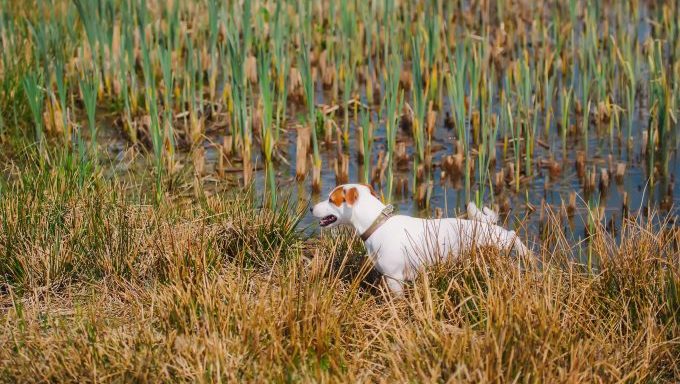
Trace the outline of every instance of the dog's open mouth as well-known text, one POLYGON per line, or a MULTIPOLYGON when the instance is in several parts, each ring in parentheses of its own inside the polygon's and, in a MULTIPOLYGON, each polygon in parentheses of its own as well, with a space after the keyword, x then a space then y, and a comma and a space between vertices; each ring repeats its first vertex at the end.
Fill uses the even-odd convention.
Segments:
POLYGON ((329 215, 324 217, 319 221, 321 227, 325 227, 333 223, 337 220, 337 217, 333 215, 329 215))

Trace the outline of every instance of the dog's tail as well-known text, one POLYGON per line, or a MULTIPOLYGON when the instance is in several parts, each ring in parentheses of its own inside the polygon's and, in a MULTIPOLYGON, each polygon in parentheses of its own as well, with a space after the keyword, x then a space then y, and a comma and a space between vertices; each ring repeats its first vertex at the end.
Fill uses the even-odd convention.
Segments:
POLYGON ((485 207, 480 211, 474 202, 470 201, 467 205, 467 213, 468 219, 481 222, 492 224, 496 224, 498 221, 498 214, 490 209, 485 207))

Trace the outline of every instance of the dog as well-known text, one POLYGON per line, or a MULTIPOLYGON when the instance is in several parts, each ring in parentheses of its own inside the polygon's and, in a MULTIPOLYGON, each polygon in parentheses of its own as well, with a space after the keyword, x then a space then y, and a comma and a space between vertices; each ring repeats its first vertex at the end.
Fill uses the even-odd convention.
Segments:
POLYGON ((524 245, 514 231, 507 230, 496 225, 499 215, 485 207, 480 211, 472 202, 467 205, 468 220, 455 218, 443 219, 423 219, 400 215, 391 215, 391 206, 386 206, 371 186, 366 184, 344 184, 333 189, 327 200, 319 202, 310 209, 322 228, 330 228, 340 225, 352 225, 363 240, 376 269, 383 275, 390 290, 397 295, 402 295, 404 282, 414 279, 420 268, 441 260, 445 257, 457 257, 475 247, 490 246, 509 251, 515 250, 521 256, 530 255, 531 251, 524 245))

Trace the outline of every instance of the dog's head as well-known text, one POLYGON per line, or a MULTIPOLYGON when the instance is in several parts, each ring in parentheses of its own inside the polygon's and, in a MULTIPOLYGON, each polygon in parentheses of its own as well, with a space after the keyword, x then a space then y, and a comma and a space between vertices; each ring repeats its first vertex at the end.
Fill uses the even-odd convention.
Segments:
POLYGON ((355 211, 360 205, 372 203, 382 204, 377 194, 369 184, 344 184, 336 187, 330 194, 327 200, 318 203, 311 209, 314 216, 320 219, 320 226, 324 228, 328 228, 343 224, 350 224, 355 211))

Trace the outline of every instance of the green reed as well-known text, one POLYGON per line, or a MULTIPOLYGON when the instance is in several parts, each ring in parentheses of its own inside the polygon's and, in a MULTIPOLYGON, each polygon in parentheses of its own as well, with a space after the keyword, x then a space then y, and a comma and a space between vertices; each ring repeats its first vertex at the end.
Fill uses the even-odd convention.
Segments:
MULTIPOLYGON (((93 56, 93 61, 95 65, 101 65, 100 48, 100 38, 101 34, 100 29, 104 20, 98 16, 98 3, 93 1, 73 0, 76 7, 86 35, 90 50, 93 56)), ((140 7, 140 9, 146 10, 146 3, 144 0, 140 7)), ((103 3, 99 2, 100 6, 103 3)))
POLYGON ((530 65, 524 54, 519 63, 519 71, 515 86, 519 95, 518 102, 519 100, 518 110, 521 123, 517 125, 516 139, 518 140, 518 146, 520 140, 524 140, 525 156, 525 174, 527 177, 531 176, 532 170, 532 164, 531 160, 533 153, 533 145, 537 123, 536 118, 538 114, 536 109, 537 103, 535 96, 533 95, 532 76, 530 65), (524 137, 521 136, 524 132, 524 137))
POLYGON ((42 81, 41 76, 34 72, 30 72, 23 77, 22 84, 33 118, 34 128, 34 139, 38 144, 42 151, 44 143, 43 118, 42 116, 44 101, 44 92, 41 85, 42 81))
POLYGON ((132 144, 136 144, 137 140, 137 131, 132 126, 132 118, 133 114, 132 103, 136 104, 136 97, 133 90, 135 82, 135 77, 133 71, 128 71, 130 59, 129 49, 132 45, 130 35, 123 31, 121 39, 121 56, 118 61, 119 76, 121 88, 121 94, 123 113, 124 128, 126 130, 132 144))
POLYGON ((260 98, 262 105, 262 124, 261 135, 262 149, 265 159, 265 168, 266 177, 269 188, 270 203, 272 207, 276 206, 276 190, 275 171, 272 158, 275 144, 274 121, 274 102, 275 84, 272 80, 271 73, 271 56, 267 48, 261 46, 258 52, 257 65, 259 86, 260 90, 260 98))
POLYGON ((520 139, 521 139, 521 125, 516 123, 513 117, 511 104, 512 103, 508 102, 505 107, 508 126, 512 141, 513 146, 514 164, 514 169, 515 173, 513 176, 513 180, 515 184, 515 192, 519 193, 520 189, 521 145, 520 139))
MULTIPOLYGON (((496 144, 498 133, 498 124, 492 121, 489 117, 480 121, 481 127, 481 141, 478 147, 478 153, 477 178, 478 188, 476 192, 476 202, 478 206, 482 206, 487 186, 489 187, 489 194, 492 205, 494 201, 494 194, 491 185, 491 179, 490 175, 492 162, 495 158, 496 152, 496 144)), ((480 102, 481 114, 491 114, 492 106, 494 102, 494 88, 496 75, 492 67, 490 71, 490 77, 481 79, 480 89, 482 94, 480 102)), ((494 117, 498 115, 493 114, 494 117)))
POLYGON ((425 132, 425 116, 426 112, 427 96, 423 87, 423 75, 421 65, 420 35, 417 34, 411 38, 412 48, 412 67, 413 83, 411 99, 413 103, 414 115, 413 127, 412 129, 415 151, 417 156, 414 160, 413 164, 414 170, 413 189, 415 192, 417 167, 425 162, 425 145, 426 141, 425 132))
MULTIPOLYGON (((364 54, 366 61, 366 67, 369 72, 373 70, 373 53, 373 33, 375 33, 375 25, 373 17, 370 7, 369 2, 359 2, 358 7, 360 11, 361 18, 364 28, 364 54)), ((366 93, 366 98, 372 101, 373 94, 368 94, 369 90, 367 86, 366 93)), ((372 74, 367 73, 369 82, 372 74)), ((359 58, 358 61, 362 61, 359 58)), ((361 50, 359 50, 360 54, 361 50)))
POLYGON ((217 46, 218 38, 218 18, 221 13, 220 9, 223 2, 219 2, 216 0, 208 0, 208 14, 209 18, 208 25, 209 34, 208 39, 208 46, 210 65, 210 71, 208 84, 209 84, 208 88, 211 99, 215 98, 217 84, 218 68, 218 44, 217 46))
POLYGON ((67 101, 68 93, 66 79, 64 69, 64 62, 62 57, 60 57, 55 60, 54 66, 55 74, 55 79, 62 117, 62 123, 64 130, 64 137, 66 143, 70 140, 69 134, 68 119, 68 108, 67 101))
POLYGON ((245 77, 244 70, 245 58, 242 46, 238 44, 238 31, 234 31, 234 33, 229 35, 227 44, 228 48, 228 54, 231 72, 230 82, 231 88, 231 97, 233 105, 232 124, 232 129, 236 134, 238 140, 234 140, 234 146, 241 145, 244 152, 245 150, 249 156, 251 141, 251 130, 248 123, 247 100, 247 81, 245 77))
POLYGON ((286 37, 290 32, 287 17, 282 9, 284 2, 278 1, 276 7, 274 17, 273 46, 276 80, 276 105, 274 135, 274 140, 278 142, 286 114, 286 109, 288 98, 288 80, 290 69, 290 61, 288 53, 289 45, 288 41, 286 37))
POLYGON ((367 108, 360 108, 360 120, 361 142, 363 157, 363 172, 362 176, 363 178, 362 182, 367 183, 371 183, 370 177, 373 140, 373 125, 371 121, 371 111, 367 108))
POLYGON ((398 125, 397 111, 400 110, 403 102, 403 93, 399 89, 399 80, 402 69, 402 59, 397 55, 392 55, 388 63, 387 72, 387 77, 385 83, 384 113, 386 138, 387 156, 387 187, 386 201, 392 202, 392 195, 394 188, 394 158, 398 125))
POLYGON ((355 56, 352 48, 355 32, 357 28, 357 23, 353 12, 351 12, 345 0, 343 0, 341 6, 342 38, 342 67, 343 95, 344 116, 343 135, 343 141, 345 148, 349 148, 349 105, 354 87, 356 62, 355 56))
POLYGON ((160 49, 159 56, 164 88, 163 96, 164 114, 164 134, 168 140, 168 144, 167 148, 168 152, 168 157, 171 162, 174 157, 175 145, 173 123, 173 97, 174 83, 175 81, 173 73, 171 60, 172 56, 171 47, 167 46, 160 49))
POLYGON ((583 142, 586 154, 588 152, 589 146, 589 142, 588 138, 589 134, 590 118, 591 101, 590 96, 590 89, 591 83, 590 74, 587 66, 584 65, 581 75, 581 90, 582 94, 581 100, 583 108, 583 113, 581 121, 582 125, 581 128, 581 132, 583 136, 583 142))
POLYGON ((653 42, 652 49, 648 57, 650 72, 651 72, 650 79, 651 100, 650 119, 647 142, 647 159, 648 173, 650 180, 650 184, 654 185, 654 167, 656 159, 655 151, 656 147, 655 138, 658 138, 660 168, 659 170, 662 175, 668 175, 668 151, 666 147, 666 142, 670 140, 672 108, 670 87, 663 62, 663 50, 661 41, 657 40, 653 42))
POLYGON ((316 114, 314 94, 314 81, 312 75, 312 69, 309 57, 309 47, 304 39, 298 60, 303 86, 308 114, 307 121, 311 130, 313 154, 313 163, 314 167, 321 168, 321 159, 319 149, 316 119, 317 118, 316 114))
POLYGON ((447 49, 449 68, 449 75, 447 78, 447 86, 449 102, 453 111, 457 133, 457 138, 462 144, 463 153, 465 158, 465 200, 469 202, 470 194, 470 179, 469 171, 470 167, 469 158, 470 157, 469 142, 466 126, 465 94, 466 72, 468 61, 466 53, 466 49, 463 44, 457 44, 455 54, 455 56, 447 49))
POLYGON ((96 164, 95 157, 97 153, 97 136, 98 132, 96 119, 97 97, 97 91, 99 84, 99 79, 96 71, 87 71, 79 80, 79 86, 82 94, 88 121, 88 129, 90 133, 89 151, 93 161, 93 164, 96 164))
POLYGON ((426 15, 424 20, 426 33, 426 43, 424 46, 424 58, 425 56, 429 76, 427 80, 427 87, 426 91, 428 96, 428 100, 438 102, 437 98, 439 97, 438 90, 438 73, 437 69, 438 65, 438 57, 441 47, 440 37, 441 31, 441 19, 442 15, 438 11, 436 2, 431 2, 426 8, 426 15))
MULTIPOLYGON (((383 54, 383 65, 389 65, 389 56, 397 43, 394 42, 396 36, 394 32, 396 28, 396 12, 394 12, 395 0, 384 0, 383 5, 383 20, 382 24, 383 28, 382 33, 384 37, 383 54)), ((380 25, 377 25, 379 36, 381 32, 380 25)))
POLYGON ((544 91, 543 98, 544 122, 544 134, 547 138, 550 133, 550 127, 553 116, 553 108, 552 104, 554 96, 556 76, 551 76, 551 72, 554 68, 554 62, 555 54, 549 55, 545 52, 546 56, 543 60, 542 82, 539 83, 542 87, 544 91))
MULTIPOLYGON (((150 117, 149 133, 151 137, 152 146, 155 162, 156 187, 155 194, 156 203, 160 203, 163 195, 163 150, 165 139, 158 111, 158 97, 154 73, 151 60, 151 54, 145 37, 139 40, 141 45, 142 66, 145 88, 145 103, 147 111, 150 117)), ((144 35, 143 26, 147 17, 145 6, 138 9, 138 15, 140 23, 140 35, 144 35)))
MULTIPOLYGON (((137 72, 131 69, 136 66, 136 55, 134 34, 136 29, 134 25, 133 15, 132 14, 133 10, 123 5, 122 11, 123 31, 121 41, 121 54, 124 56, 119 59, 120 71, 119 75, 121 79, 122 89, 128 123, 132 121, 132 116, 139 113, 140 98, 138 85, 139 81, 137 72)), ((132 128, 129 132, 134 144, 136 141, 136 131, 132 128)))
POLYGON ((570 105, 572 101, 573 95, 573 88, 568 88, 570 89, 563 88, 561 94, 561 136, 563 155, 566 156, 567 152, 567 133, 569 130, 569 119, 570 105))
POLYGON ((627 128, 626 141, 627 145, 632 145, 632 134, 635 117, 635 106, 637 82, 636 75, 636 55, 634 52, 636 45, 634 39, 624 38, 619 42, 612 36, 612 41, 615 46, 616 55, 623 70, 625 81, 623 88, 623 92, 625 96, 625 107, 627 115, 627 128), (618 47, 620 43, 622 50, 618 47))

